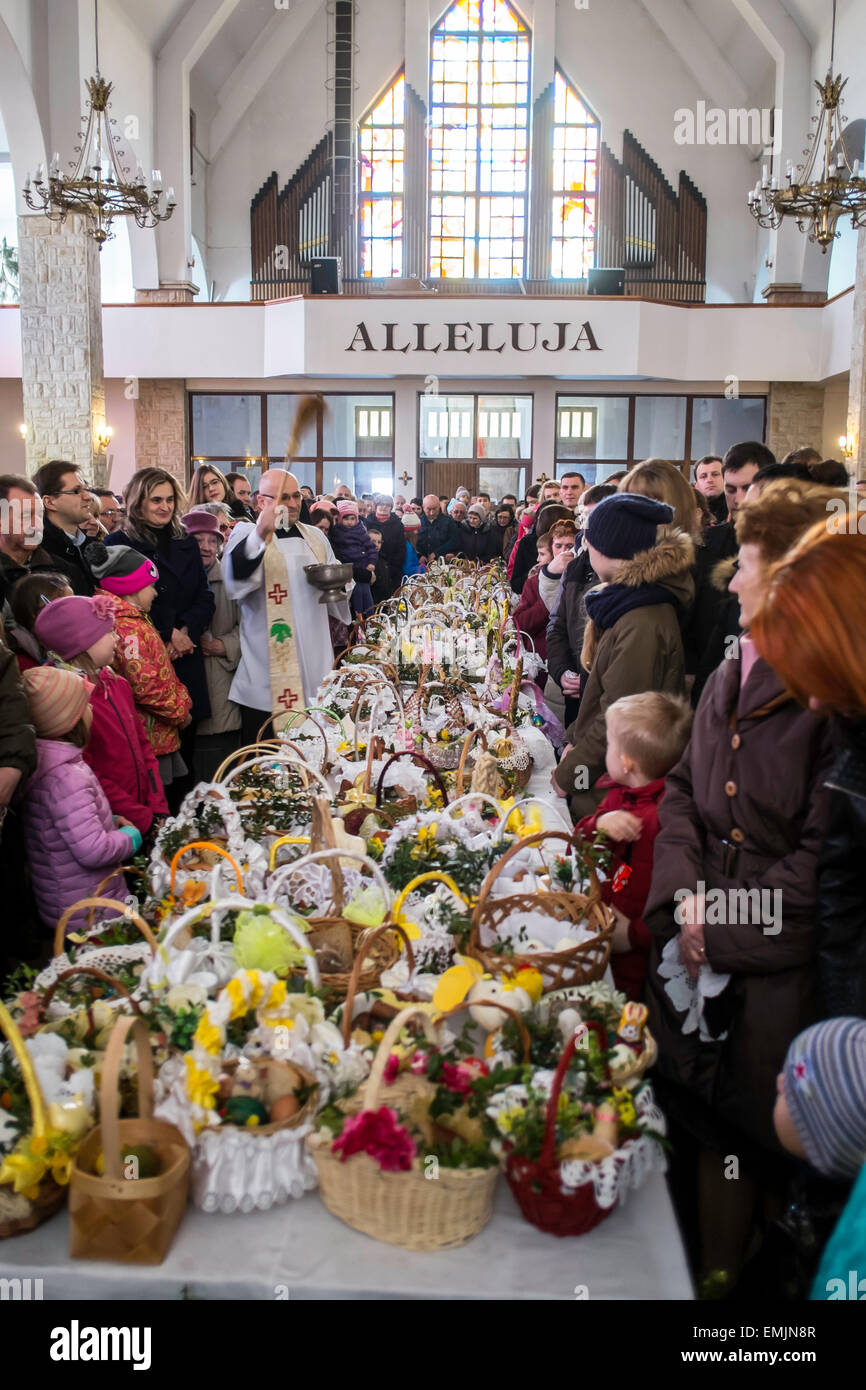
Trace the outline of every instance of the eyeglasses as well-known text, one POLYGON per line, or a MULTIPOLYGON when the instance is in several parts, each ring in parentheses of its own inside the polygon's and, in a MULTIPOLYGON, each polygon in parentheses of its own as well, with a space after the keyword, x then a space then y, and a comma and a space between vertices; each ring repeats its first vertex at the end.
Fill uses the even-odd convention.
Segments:
POLYGON ((78 496, 84 494, 89 494, 90 490, 89 485, 79 485, 71 489, 57 489, 49 495, 55 496, 58 495, 69 495, 78 496))

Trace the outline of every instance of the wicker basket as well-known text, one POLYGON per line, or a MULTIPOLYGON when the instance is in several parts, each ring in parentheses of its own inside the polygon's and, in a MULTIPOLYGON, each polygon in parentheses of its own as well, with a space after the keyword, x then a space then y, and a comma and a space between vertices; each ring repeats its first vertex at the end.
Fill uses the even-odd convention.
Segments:
POLYGON ((153 1063, 146 1026, 138 1019, 123 1017, 117 1021, 107 1047, 100 1091, 100 1125, 85 1138, 74 1160, 70 1181, 70 1255, 74 1258, 98 1259, 133 1264, 161 1264, 174 1238, 187 1201, 191 1152, 177 1128, 153 1117, 153 1063), (137 1048, 139 1117, 119 1120, 118 1083, 123 1047, 131 1031, 137 1048), (162 1170, 153 1178, 128 1178, 123 1174, 121 1144, 144 1145, 156 1151, 162 1170), (99 1154, 104 1154, 104 1177, 95 1172, 99 1154))
MULTIPOLYGON (((330 1212, 353 1228, 383 1242, 414 1251, 439 1251, 461 1246, 480 1233, 491 1217, 498 1169, 440 1169, 437 1181, 428 1181, 421 1156, 416 1156, 409 1171, 384 1172, 373 1158, 361 1152, 344 1161, 330 1150, 332 1142, 328 1136, 313 1135, 307 1142, 317 1167, 322 1199, 330 1212)), ((426 1013, 413 1005, 395 1016, 380 1044, 368 1083, 366 1111, 378 1109, 384 1069, 392 1047, 405 1023, 414 1017, 421 1017, 428 1040, 437 1043, 437 1034, 426 1013)))
MULTIPOLYGON (((269 881, 268 890, 272 896, 275 888, 308 863, 327 861, 332 865, 335 914, 328 916, 309 917, 310 943, 315 944, 316 934, 321 943, 327 943, 329 932, 333 937, 344 936, 347 930, 351 942, 353 965, 358 951, 371 929, 349 921, 342 916, 343 889, 340 865, 343 860, 354 860, 370 869, 387 906, 390 900, 390 891, 377 865, 366 856, 344 848, 334 847, 314 852, 277 870, 269 881)), ((377 987, 382 973, 395 963, 400 953, 392 932, 377 932, 369 950, 365 967, 357 985, 363 992, 377 987)), ((354 970, 350 969, 342 971, 321 971, 321 987, 328 988, 344 998, 354 970)))
POLYGON ((63 953, 66 939, 66 928, 72 917, 84 907, 89 907, 91 911, 89 917, 90 924, 89 931, 93 931, 92 922, 94 910, 99 907, 115 909, 118 915, 133 924, 138 930, 153 953, 157 948, 157 942, 152 930, 145 920, 127 905, 115 899, 105 897, 97 895, 81 899, 71 905, 58 920, 54 939, 53 954, 57 956, 63 953))
MULTIPOLYGON (((28 1198, 16 1193, 15 1212, 10 1214, 0 1214, 0 1240, 30 1231, 54 1214, 64 1204, 67 1188, 59 1185, 47 1174, 40 1183, 37 1197, 28 1198)), ((45 1103, 32 1060, 16 1024, 4 1005, 0 1002, 0 1031, 9 1042, 20 1068, 31 1111, 32 1133, 37 1138, 44 1136, 48 1128, 45 1103)), ((0 1194, 9 1193, 10 1189, 5 1183, 0 1189, 0 1194)))
MULTIPOLYGON (((106 1000, 110 1007, 117 1008, 128 1006, 135 1015, 141 1016, 142 1011, 138 1002, 124 985, 99 968, 87 964, 72 966, 58 974, 43 995, 41 1003, 42 1010, 46 1019, 56 990, 60 983, 74 976, 84 975, 108 985, 118 993, 116 1000, 106 1000)), ((73 1006, 65 1005, 62 1013, 56 1013, 57 1018, 65 1017, 73 1013, 79 1005, 73 1006)), ((94 1000, 90 1000, 83 1006, 88 1007, 94 1000)))
MULTIPOLYGON (((379 810, 382 806, 385 792, 384 783, 386 772, 394 762, 402 758, 408 758, 420 764, 430 775, 441 795, 443 800, 443 807, 448 806, 448 794, 446 785, 438 770, 427 757, 420 753, 410 750, 405 750, 393 754, 383 766, 377 781, 375 796, 376 809, 379 810)), ((408 799, 415 802, 412 811, 417 810, 417 801, 413 796, 408 799)), ((397 803, 398 807, 402 807, 404 803, 397 803)))
POLYGON ((573 837, 563 831, 543 831, 519 840, 493 865, 483 883, 474 909, 467 953, 481 962, 486 970, 495 974, 503 968, 504 957, 481 942, 485 931, 498 937, 498 928, 512 916, 540 911, 563 923, 563 928, 582 922, 596 932, 593 937, 561 951, 516 952, 506 960, 516 972, 523 968, 535 968, 542 974, 545 992, 599 980, 606 969, 611 949, 613 925, 609 911, 602 902, 600 885, 593 869, 589 870, 589 895, 564 891, 534 892, 498 897, 491 896, 493 885, 505 866, 524 850, 558 838, 573 847, 573 837))
MULTIPOLYGON (((574 1189, 565 1189, 560 1181, 559 1164, 555 1152, 555 1131, 558 1104, 566 1072, 576 1049, 583 1039, 576 1033, 568 1042, 559 1060, 546 1110, 544 1140, 539 1158, 535 1160, 510 1154, 506 1161, 506 1179, 525 1219, 543 1231, 558 1236, 584 1234, 599 1224, 615 1209, 616 1202, 604 1209, 597 1202, 593 1183, 589 1181, 574 1189)), ((585 1026, 601 1035, 606 1049, 608 1037, 601 1025, 591 1022, 585 1026)))

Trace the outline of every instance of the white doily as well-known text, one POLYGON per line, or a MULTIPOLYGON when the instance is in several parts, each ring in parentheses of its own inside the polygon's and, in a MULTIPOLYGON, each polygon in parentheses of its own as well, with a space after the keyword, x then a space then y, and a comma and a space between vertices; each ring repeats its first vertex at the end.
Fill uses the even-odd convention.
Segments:
MULTIPOLYGON (((279 906, 286 905, 291 909, 316 909, 316 916, 335 916, 334 889, 333 878, 327 863, 316 862, 301 866, 297 872, 283 876, 275 888, 273 900, 279 906)), ((348 867, 351 860, 341 867, 344 903, 348 901, 359 888, 367 883, 360 869, 348 867)))
MULTIPOLYGON (((43 994, 66 970, 75 970, 83 967, 96 968, 111 976, 117 967, 138 963, 149 963, 152 957, 150 948, 144 940, 136 943, 83 949, 78 952, 74 963, 70 961, 66 953, 56 956, 35 979, 33 988, 43 994)), ((80 1004, 59 999, 55 996, 50 1003, 46 1018, 51 1021, 67 1017, 78 1008, 80 1004)), ((112 1009, 121 1008, 126 1002, 124 995, 103 1001, 112 1009)), ((83 992, 86 988, 87 976, 71 977, 68 983, 73 988, 79 983, 83 992)), ((130 991, 134 998, 140 998, 142 991, 140 979, 139 986, 130 991)))
POLYGON ((716 972, 707 964, 700 966, 697 979, 691 976, 682 960, 679 938, 674 936, 664 948, 658 970, 659 976, 666 980, 664 988, 675 1010, 681 1014, 685 1014, 681 1027, 683 1034, 692 1034, 697 1028, 702 1042, 722 1041, 728 1036, 726 1031, 715 1037, 707 1029, 704 1018, 704 1009, 707 1000, 719 996, 730 981, 730 975, 716 972))
MULTIPOLYGON (((616 1202, 624 1202, 629 1191, 638 1189, 653 1171, 666 1172, 667 1162, 662 1146, 649 1136, 644 1134, 638 1138, 627 1141, 609 1157, 597 1162, 582 1160, 566 1160, 559 1165, 560 1182, 565 1191, 572 1191, 591 1181, 595 1199, 600 1208, 608 1211, 616 1202)), ((646 1126, 662 1137, 666 1132, 666 1123, 648 1083, 633 1094, 636 1111, 646 1126)))

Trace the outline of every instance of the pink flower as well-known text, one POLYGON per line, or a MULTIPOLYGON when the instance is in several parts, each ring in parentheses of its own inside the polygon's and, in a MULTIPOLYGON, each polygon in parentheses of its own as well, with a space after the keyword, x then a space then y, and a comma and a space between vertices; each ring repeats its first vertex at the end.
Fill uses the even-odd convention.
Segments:
POLYGON ((391 1053, 388 1058, 384 1070, 383 1076, 386 1085, 391 1085, 398 1075, 400 1070, 400 1059, 397 1053, 391 1053))
POLYGON ((332 1152, 341 1153, 341 1161, 345 1162, 347 1158, 356 1153, 365 1152, 378 1162, 383 1171, 408 1171, 417 1152, 415 1144, 408 1132, 399 1122, 396 1112, 386 1107, 381 1107, 377 1112, 363 1111, 346 1119, 342 1134, 332 1143, 332 1152))
POLYGON ((415 1075, 425 1075, 428 1062, 428 1055, 423 1052, 416 1052, 412 1058, 410 1065, 410 1071, 415 1075))
POLYGON ((478 1059, 471 1058, 455 1063, 443 1063, 441 1078, 443 1084, 449 1089, 463 1095, 468 1094, 475 1079, 489 1074, 489 1068, 478 1059))
POLYGON ((41 1025, 41 1003, 39 994, 35 991, 22 992, 18 997, 18 1002, 22 1009, 22 1013, 18 1021, 18 1028, 23 1038, 35 1034, 41 1025))

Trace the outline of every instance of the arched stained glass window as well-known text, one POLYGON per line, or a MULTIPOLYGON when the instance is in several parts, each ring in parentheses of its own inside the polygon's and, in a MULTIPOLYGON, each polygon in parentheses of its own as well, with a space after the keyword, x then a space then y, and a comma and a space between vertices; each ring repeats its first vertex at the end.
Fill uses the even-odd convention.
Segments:
POLYGON ((551 278, 583 279, 595 262, 599 122, 558 69, 554 89, 553 166, 553 208, 551 254, 551 278))
POLYGON ((404 123, 405 79, 402 72, 359 124, 359 205, 361 273, 364 277, 398 277, 403 276, 404 123))
POLYGON ((520 278, 525 270, 529 138, 529 88, 530 38, 528 29, 506 0, 456 0, 433 30, 431 46, 430 163, 430 274, 434 277, 477 278, 520 278))

